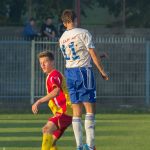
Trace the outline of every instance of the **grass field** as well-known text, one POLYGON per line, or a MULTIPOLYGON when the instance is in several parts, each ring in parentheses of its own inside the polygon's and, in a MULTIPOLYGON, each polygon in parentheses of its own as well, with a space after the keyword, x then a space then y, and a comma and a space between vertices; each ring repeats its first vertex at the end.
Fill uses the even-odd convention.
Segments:
MULTIPOLYGON (((146 114, 137 115, 133 114, 134 115, 128 114, 102 114, 96 116, 97 121, 96 122, 96 144, 97 150, 150 150, 150 115, 146 114)), ((40 150, 42 132, 41 134, 41 128, 47 120, 48 116, 43 114, 41 115, 32 115, 28 114, 18 115, 12 115, 9 114, 5 115, 0 115, 0 150, 40 150)), ((75 142, 71 126, 62 138, 58 143, 60 150, 75 150, 75 142)))

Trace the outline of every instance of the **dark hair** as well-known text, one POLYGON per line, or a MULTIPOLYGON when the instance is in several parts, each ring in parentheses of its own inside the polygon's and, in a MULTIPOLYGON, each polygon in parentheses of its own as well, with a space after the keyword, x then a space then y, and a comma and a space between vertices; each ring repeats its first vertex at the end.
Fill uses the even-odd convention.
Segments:
POLYGON ((65 9, 67 10, 64 10, 61 16, 62 22, 67 23, 74 22, 74 21, 77 17, 74 11, 69 9, 65 9))
POLYGON ((32 17, 28 20, 31 21, 36 21, 35 18, 32 17))
POLYGON ((49 16, 45 18, 45 22, 46 21, 49 19, 53 19, 53 17, 51 16, 49 16))
POLYGON ((50 59, 48 60, 54 61, 54 57, 53 53, 52 53, 49 51, 42 51, 44 52, 40 52, 38 55, 38 58, 48 57, 50 59))

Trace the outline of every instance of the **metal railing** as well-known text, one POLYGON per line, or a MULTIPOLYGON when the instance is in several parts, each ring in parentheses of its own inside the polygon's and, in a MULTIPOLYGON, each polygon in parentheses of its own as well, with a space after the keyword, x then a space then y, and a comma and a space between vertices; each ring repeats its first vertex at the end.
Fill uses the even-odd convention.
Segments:
MULTIPOLYGON (((107 36, 100 36, 94 37, 96 48, 97 53, 101 53, 106 52, 109 54, 109 58, 104 58, 102 61, 106 70, 110 75, 110 81, 104 81, 94 67, 97 86, 97 102, 102 105, 110 105, 114 106, 115 104, 122 105, 149 105, 150 97, 150 43, 146 41, 144 37, 118 36, 111 35, 107 36)), ((30 41, 22 38, 9 39, 5 38, 0 40, 0 63, 1 61, 0 70, 0 106, 7 104, 9 106, 13 105, 14 107, 18 104, 28 104, 32 103, 38 98, 46 94, 45 85, 45 75, 41 72, 37 56, 38 53, 46 49, 51 51, 54 53, 55 57, 56 68, 63 73, 65 68, 64 61, 63 57, 59 49, 58 42, 39 39, 34 40, 30 41)))

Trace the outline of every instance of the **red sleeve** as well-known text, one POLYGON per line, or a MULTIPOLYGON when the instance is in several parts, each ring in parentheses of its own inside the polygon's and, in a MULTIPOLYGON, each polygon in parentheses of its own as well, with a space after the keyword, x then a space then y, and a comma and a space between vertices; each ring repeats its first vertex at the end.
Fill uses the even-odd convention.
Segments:
POLYGON ((52 87, 56 86, 60 88, 62 83, 62 79, 58 76, 54 76, 50 77, 50 81, 49 79, 51 86, 52 87))

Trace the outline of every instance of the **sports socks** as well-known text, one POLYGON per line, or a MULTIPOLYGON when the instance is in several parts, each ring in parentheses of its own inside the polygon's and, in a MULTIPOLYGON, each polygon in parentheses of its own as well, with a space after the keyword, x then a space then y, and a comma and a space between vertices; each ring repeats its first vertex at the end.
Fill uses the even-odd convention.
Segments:
POLYGON ((54 146, 49 149, 51 150, 57 150, 59 149, 55 146, 54 146))
POLYGON ((85 117, 85 124, 86 138, 86 142, 90 150, 94 150, 95 142, 94 144, 95 140, 94 142, 95 138, 95 119, 94 114, 90 113, 87 113, 85 117))
MULTIPOLYGON (((43 134, 42 148, 41 150, 50 150, 51 146, 52 148, 53 139, 51 134, 43 134)), ((55 149, 54 148, 54 150, 55 150, 55 149)))
POLYGON ((73 117, 72 122, 73 129, 76 141, 77 147, 78 148, 82 148, 83 145, 82 140, 82 129, 81 118, 79 117, 73 117))

